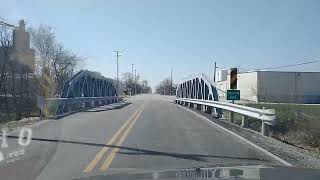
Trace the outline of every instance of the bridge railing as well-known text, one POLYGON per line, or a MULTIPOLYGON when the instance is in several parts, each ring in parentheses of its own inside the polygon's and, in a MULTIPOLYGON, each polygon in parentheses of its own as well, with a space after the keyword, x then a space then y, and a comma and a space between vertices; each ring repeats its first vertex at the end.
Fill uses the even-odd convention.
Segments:
POLYGON ((276 119, 275 110, 273 109, 259 109, 245 106, 241 105, 223 102, 208 100, 203 100, 184 98, 175 98, 174 102, 179 104, 192 107, 201 110, 205 109, 205 111, 207 111, 213 108, 218 108, 223 109, 229 111, 229 118, 230 122, 234 123, 234 113, 237 113, 242 115, 242 121, 241 125, 244 127, 248 127, 248 122, 247 117, 251 117, 262 121, 262 125, 261 132, 264 135, 269 135, 269 131, 270 125, 272 126, 276 124, 276 119))
POLYGON ((41 105, 41 109, 43 113, 46 117, 59 118, 60 118, 78 111, 84 110, 109 104, 118 102, 123 101, 123 97, 121 96, 111 96, 107 97, 87 97, 65 98, 49 98, 43 99, 41 105))

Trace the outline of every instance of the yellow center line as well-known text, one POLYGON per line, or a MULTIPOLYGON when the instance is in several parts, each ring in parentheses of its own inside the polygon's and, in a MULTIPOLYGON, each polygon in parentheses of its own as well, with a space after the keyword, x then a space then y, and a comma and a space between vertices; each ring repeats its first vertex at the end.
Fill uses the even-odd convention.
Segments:
MULTIPOLYGON (((126 138, 133 126, 141 114, 144 108, 145 107, 142 107, 138 114, 136 115, 138 116, 135 116, 134 120, 133 120, 125 131, 116 145, 117 147, 122 145, 122 144, 126 138)), ((100 170, 104 171, 108 169, 110 166, 112 162, 116 155, 116 154, 119 150, 119 148, 114 148, 111 153, 107 158, 105 162, 102 165, 100 169, 100 170)))
MULTIPOLYGON (((114 142, 118 137, 125 129, 127 125, 131 122, 141 109, 144 107, 140 106, 121 127, 114 135, 105 145, 112 145, 114 142)), ((103 147, 95 157, 82 172, 85 173, 91 172, 95 167, 101 159, 106 152, 108 151, 109 147, 103 147)))

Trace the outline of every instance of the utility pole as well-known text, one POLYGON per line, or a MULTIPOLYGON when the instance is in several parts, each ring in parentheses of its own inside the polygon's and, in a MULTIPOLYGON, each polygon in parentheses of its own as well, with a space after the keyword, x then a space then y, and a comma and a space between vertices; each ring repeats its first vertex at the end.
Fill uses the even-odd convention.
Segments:
POLYGON ((170 80, 170 95, 172 95, 172 88, 173 90, 172 83, 172 68, 170 72, 171 73, 170 80))
POLYGON ((217 70, 216 61, 214 64, 214 82, 216 82, 216 68, 217 70))
MULTIPOLYGON (((140 75, 140 73, 138 73, 137 78, 137 82, 135 83, 139 83, 140 75)), ((141 93, 141 87, 140 89, 140 95, 141 93)))
POLYGON ((135 70, 135 74, 134 87, 134 94, 136 94, 136 68, 135 70))
MULTIPOLYGON (((132 84, 133 86, 134 80, 134 74, 133 70, 134 68, 134 64, 130 64, 132 65, 132 84)), ((131 88, 131 95, 133 95, 133 91, 134 91, 132 86, 131 88)))
POLYGON ((119 97, 119 57, 122 55, 118 54, 121 52, 118 50, 114 50, 116 51, 112 51, 116 53, 117 63, 117 85, 116 83, 117 89, 117 94, 119 97))

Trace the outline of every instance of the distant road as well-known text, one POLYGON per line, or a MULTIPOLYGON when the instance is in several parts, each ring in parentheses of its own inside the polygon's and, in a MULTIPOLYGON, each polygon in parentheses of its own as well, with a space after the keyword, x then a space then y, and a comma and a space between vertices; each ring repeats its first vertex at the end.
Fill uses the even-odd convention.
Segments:
MULTIPOLYGON (((280 164, 268 156, 249 145, 240 141, 234 136, 216 127, 172 102, 172 97, 156 95, 139 95, 128 99, 131 104, 119 109, 95 112, 83 112, 72 115, 59 120, 51 120, 33 127, 33 139, 31 145, 25 148, 25 154, 21 159, 11 163, 1 162, 0 174, 2 179, 36 179, 43 180, 72 179, 84 176, 91 176, 97 174, 103 174, 125 172, 135 172, 143 170, 162 170, 220 164, 240 165, 245 164, 280 164)), ((9 140, 10 147, 6 151, 19 148, 17 142, 13 135, 9 140)))

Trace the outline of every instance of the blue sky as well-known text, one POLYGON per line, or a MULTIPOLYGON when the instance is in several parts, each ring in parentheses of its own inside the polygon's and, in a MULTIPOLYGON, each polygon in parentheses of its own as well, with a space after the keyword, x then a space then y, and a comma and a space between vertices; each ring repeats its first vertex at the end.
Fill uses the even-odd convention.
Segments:
MULTIPOLYGON (((138 72, 154 86, 162 79, 170 75, 170 69, 173 69, 174 81, 178 81, 182 78, 192 74, 202 73, 213 74, 213 65, 216 60, 217 65, 224 68, 237 67, 244 70, 272 67, 319 59, 320 49, 320 1, 316 0, 241 0, 196 0, 192 1, 186 0, 100 0, 30 0, 26 1, 6 0, 1 0, 0 17, 11 23, 15 23, 23 17, 29 25, 36 26, 42 23, 54 27, 57 39, 69 49, 89 59, 84 68, 97 71, 108 77, 116 77, 116 61, 112 51, 116 49, 123 50, 124 54, 120 58, 120 74, 131 71, 131 63, 135 64, 138 72)), ((320 71, 320 63, 279 70, 320 71)))

